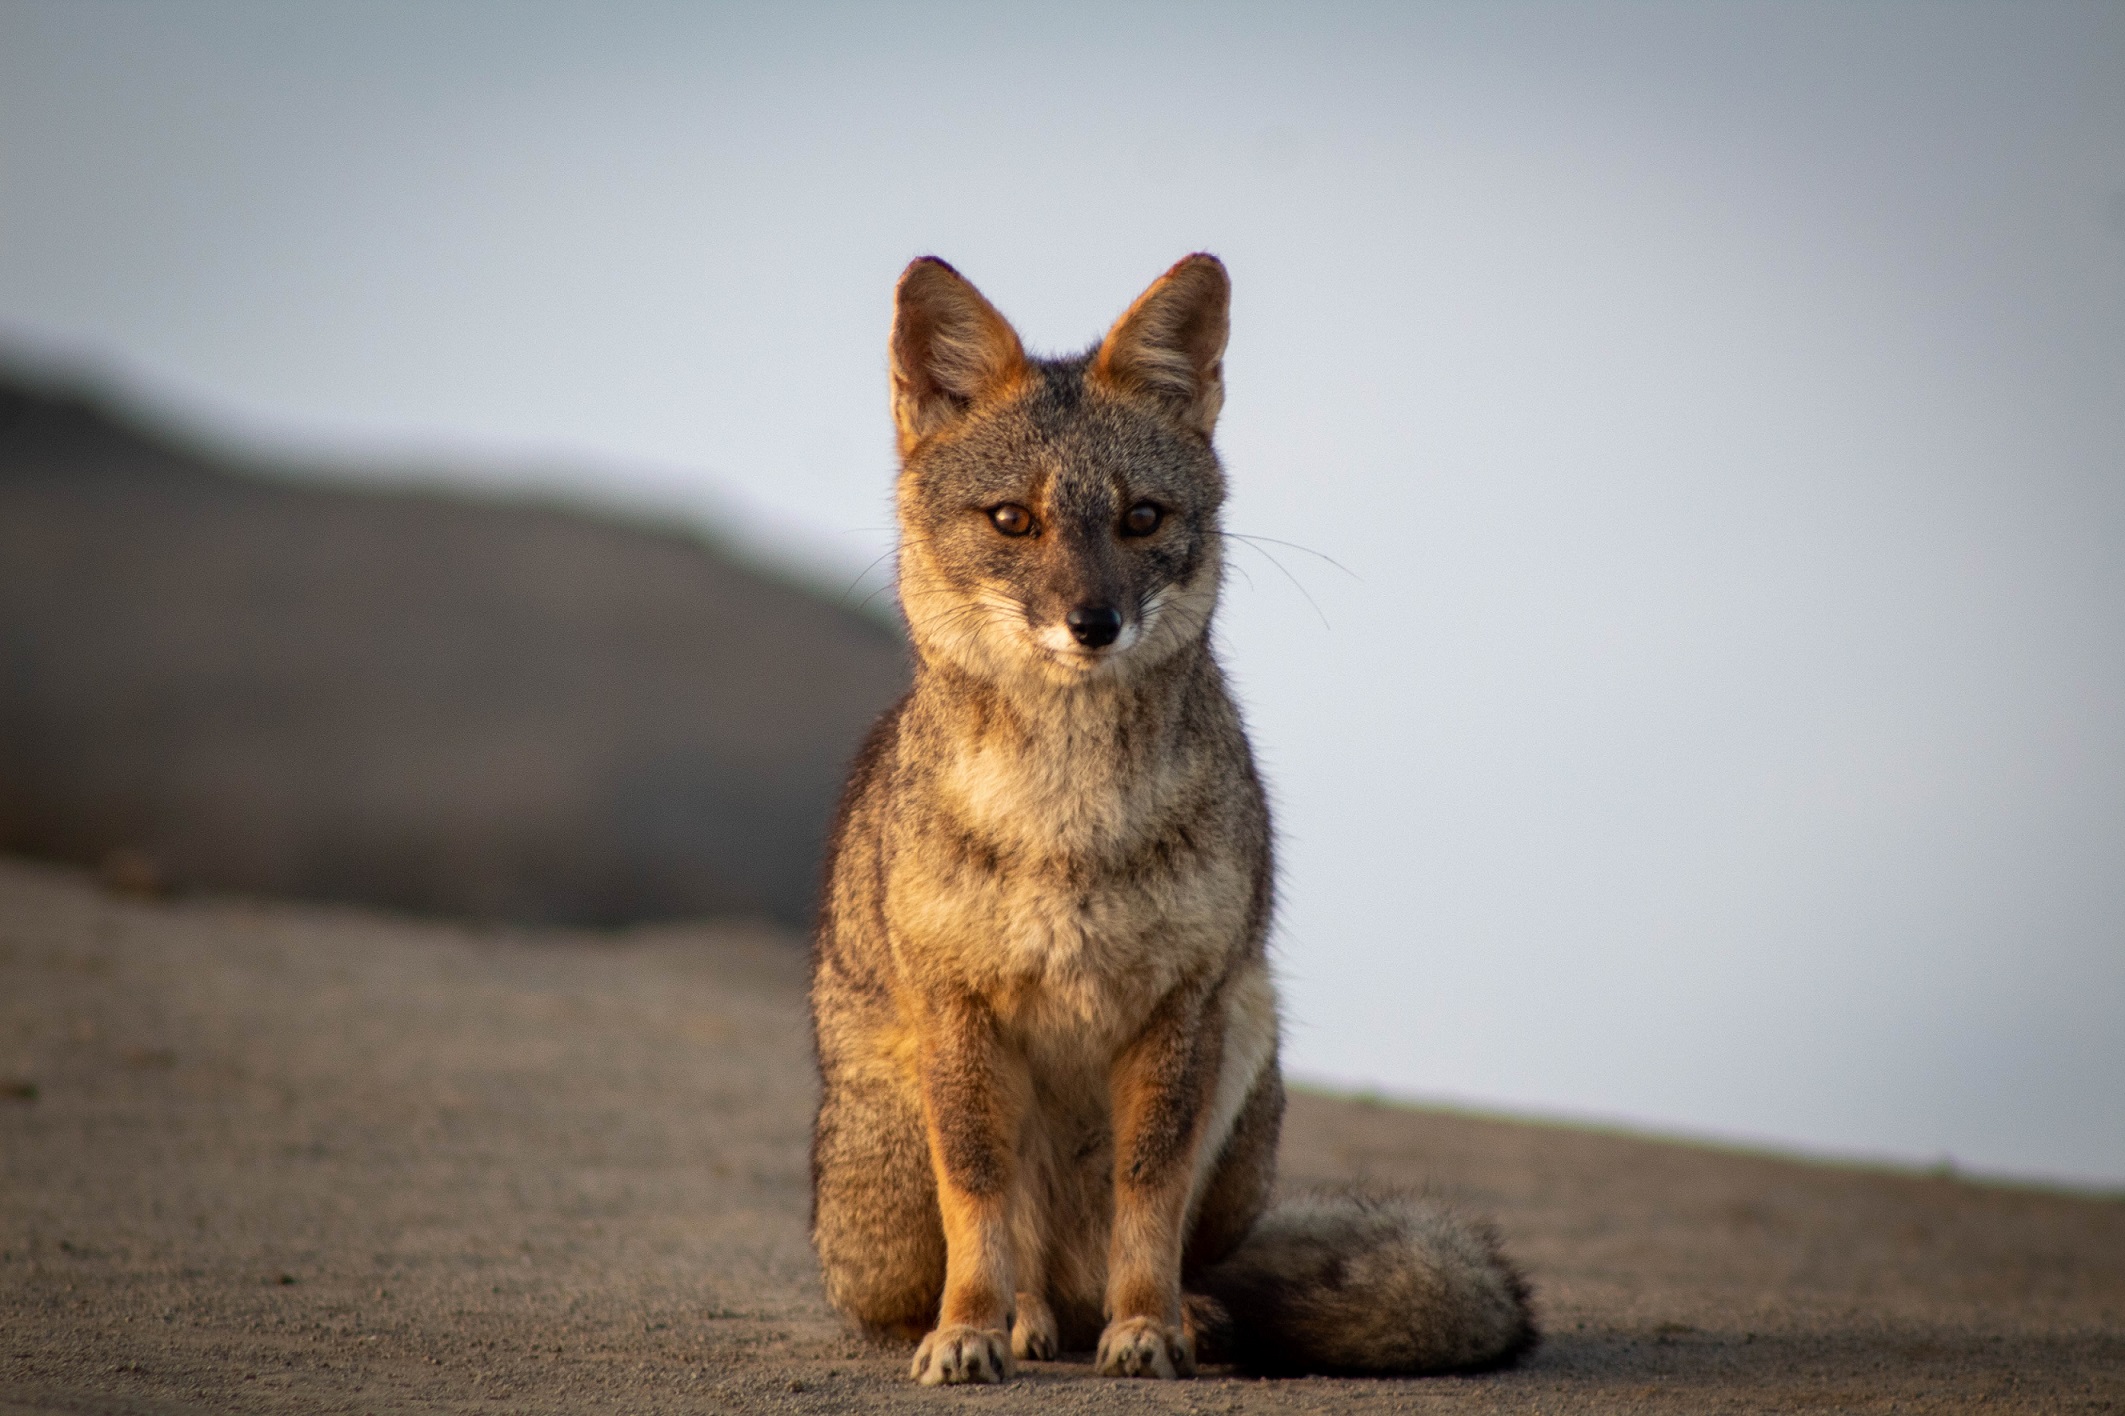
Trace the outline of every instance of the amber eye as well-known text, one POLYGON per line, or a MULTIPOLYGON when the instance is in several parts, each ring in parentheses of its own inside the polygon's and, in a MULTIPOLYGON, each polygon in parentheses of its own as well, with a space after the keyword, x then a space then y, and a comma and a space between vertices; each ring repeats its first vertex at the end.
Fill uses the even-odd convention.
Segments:
POLYGON ((1124 534, 1132 536, 1146 536, 1156 530, 1163 519, 1163 510, 1153 503, 1146 501, 1137 503, 1128 510, 1123 519, 1122 528, 1124 534))
POLYGON ((1020 505, 1007 503, 991 509, 989 515, 993 523, 1002 534, 1015 537, 1027 535, 1033 528, 1033 517, 1029 510, 1020 505))

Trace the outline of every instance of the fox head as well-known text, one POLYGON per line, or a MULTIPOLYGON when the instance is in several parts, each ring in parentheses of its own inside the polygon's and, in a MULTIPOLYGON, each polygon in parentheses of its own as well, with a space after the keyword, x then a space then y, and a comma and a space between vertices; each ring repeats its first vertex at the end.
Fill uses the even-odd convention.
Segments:
POLYGON ((890 355, 892 398, 899 448, 900 598, 917 650, 987 680, 1067 685, 1128 678, 1205 638, 1221 580, 1223 479, 1211 436, 1222 402, 1222 357, 1228 330, 1229 280, 1216 257, 1186 256, 1142 294, 1094 349, 1073 358, 1029 358, 1013 328, 969 282, 940 259, 916 259, 898 281, 890 355))

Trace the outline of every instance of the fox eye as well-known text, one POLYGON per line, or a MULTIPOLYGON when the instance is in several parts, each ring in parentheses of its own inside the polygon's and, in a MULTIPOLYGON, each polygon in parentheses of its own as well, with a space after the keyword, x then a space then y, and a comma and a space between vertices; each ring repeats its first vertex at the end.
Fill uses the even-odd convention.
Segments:
POLYGON ((1132 536, 1147 536, 1157 529, 1163 518, 1163 510, 1155 504, 1147 501, 1137 503, 1128 510, 1123 519, 1122 528, 1124 534, 1132 536))
POLYGON ((997 530, 1006 536, 1019 537, 1028 534, 1033 528, 1033 517, 1029 510, 1021 505, 1006 503, 991 509, 989 515, 997 530))

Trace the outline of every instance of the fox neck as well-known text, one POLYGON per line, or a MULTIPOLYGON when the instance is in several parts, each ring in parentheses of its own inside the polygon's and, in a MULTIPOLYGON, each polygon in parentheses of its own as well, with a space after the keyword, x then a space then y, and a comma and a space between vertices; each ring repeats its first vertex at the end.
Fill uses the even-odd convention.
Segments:
POLYGON ((1029 678, 1003 681, 980 678, 942 657, 919 656, 914 697, 926 750, 950 810, 980 836, 1002 847, 1044 855, 1101 854, 1152 829, 1172 797, 1205 769, 1199 728, 1222 684, 1205 638, 1200 638, 1140 674, 1060 685, 1029 678))
POLYGON ((1088 675, 1075 681, 1060 681, 1033 673, 991 677, 973 672, 950 657, 916 648, 915 688, 917 696, 952 710, 950 716, 963 724, 971 735, 985 740, 1004 734, 1029 751, 1079 748, 1086 737, 1112 746, 1161 740, 1176 728, 1192 682, 1212 667, 1205 635, 1199 635, 1182 649, 1131 674, 1088 675))

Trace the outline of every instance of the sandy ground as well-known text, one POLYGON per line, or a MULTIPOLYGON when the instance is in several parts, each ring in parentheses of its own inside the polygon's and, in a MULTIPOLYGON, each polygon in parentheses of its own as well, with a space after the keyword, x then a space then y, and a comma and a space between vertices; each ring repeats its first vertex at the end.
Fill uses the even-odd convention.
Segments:
POLYGON ((874 1350, 845 1333, 822 1305, 804 1236, 806 1131, 812 1091, 796 949, 785 935, 732 927, 601 935, 481 932, 319 907, 208 899, 161 902, 112 896, 76 873, 0 860, 0 1412, 1023 1411, 2115 1410, 2125 1406, 2125 1202, 1739 1154, 1600 1133, 1307 1096, 1294 1098, 1284 1154, 1291 1179, 1368 1176, 1429 1186, 1494 1216, 1535 1282, 1549 1339, 1518 1371, 1415 1381, 1101 1381, 1083 1361, 1036 1365, 1007 1389, 929 1392, 906 1383, 904 1352, 874 1350))

